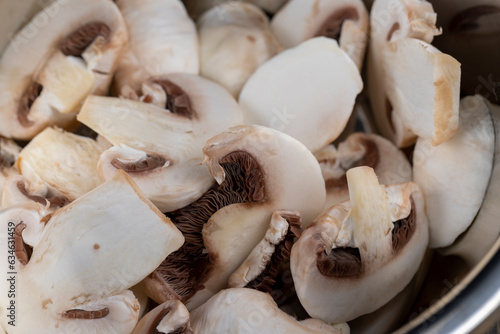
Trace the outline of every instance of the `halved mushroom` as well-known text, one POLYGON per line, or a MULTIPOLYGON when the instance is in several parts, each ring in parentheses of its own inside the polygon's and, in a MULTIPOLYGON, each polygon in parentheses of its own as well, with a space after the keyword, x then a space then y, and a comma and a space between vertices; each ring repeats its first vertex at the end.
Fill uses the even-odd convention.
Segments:
POLYGON ((68 202, 73 201, 96 187, 101 183, 97 173, 97 164, 103 149, 92 139, 66 132, 60 129, 46 128, 34 138, 20 153, 16 165, 20 173, 27 178, 34 188, 39 188, 47 187, 48 195, 63 198, 68 202))
POLYGON ((0 224, 8 237, 1 239, 2 257, 9 260, 13 273, 11 279, 17 290, 15 299, 8 299, 9 284, 1 284, 0 305, 11 305, 15 301, 16 314, 23 315, 15 318, 15 326, 9 324, 9 310, 4 307, 0 308, 1 324, 10 334, 23 333, 131 333, 138 319, 139 306, 133 294, 127 289, 137 283, 155 268, 165 256, 179 248, 184 240, 181 234, 170 221, 147 200, 124 172, 118 172, 114 179, 102 185, 55 213, 45 226, 37 243, 33 244, 32 255, 28 252, 25 243, 31 243, 26 237, 29 230, 40 223, 42 216, 33 206, 19 205, 0 212, 0 224))
MULTIPOLYGON (((183 1, 190 16, 194 18, 197 18, 204 13, 214 7, 223 4, 229 0, 205 0, 201 1, 197 0, 183 0, 183 1)), ((253 4, 259 7, 267 13, 272 14, 276 13, 288 0, 242 0, 245 2, 253 4)), ((234 0, 233 3, 237 3, 234 0)))
POLYGON ((198 37, 194 23, 188 16, 181 0, 117 0, 117 4, 123 16, 130 35, 130 40, 120 58, 114 79, 113 88, 116 95, 122 95, 128 90, 139 92, 142 84, 148 77, 165 75, 178 72, 198 74, 199 70, 199 58, 198 37))
POLYGON ((342 323, 334 325, 326 323, 317 319, 307 319, 300 322, 279 309, 270 295, 256 290, 241 288, 234 288, 221 291, 204 304, 191 312, 191 322, 194 332, 199 334, 210 333, 232 333, 236 334, 251 333, 273 334, 277 333, 302 334, 316 334, 325 333, 346 334, 350 333, 349 327, 346 323, 342 323))
POLYGON ((440 31, 435 26, 436 16, 430 3, 418 0, 408 0, 397 2, 390 0, 376 0, 372 8, 371 15, 371 40, 368 61, 368 90, 374 115, 381 133, 392 141, 399 147, 405 147, 414 144, 417 136, 432 140, 435 146, 447 140, 457 131, 458 125, 459 88, 460 82, 460 65, 454 58, 441 52, 429 44, 440 31))
POLYGON ((210 79, 224 86, 231 94, 237 98, 243 86, 247 80, 258 67, 276 54, 281 51, 281 47, 269 28, 269 21, 267 17, 258 7, 243 2, 231 1, 219 5, 204 13, 197 22, 200 40, 201 75, 210 79))
POLYGON ((145 315, 139 322, 132 333, 133 334, 192 334, 194 333, 190 325, 190 314, 182 302, 175 300, 170 300, 156 307, 145 315))
POLYGON ((128 37, 125 25, 118 9, 113 2, 105 0, 90 1, 56 0, 35 16, 31 22, 14 36, 0 59, 0 135, 18 139, 30 139, 47 126, 54 125, 69 127, 75 122, 75 113, 86 96, 92 92, 96 94, 103 94, 107 92, 116 64, 117 58, 128 37))
POLYGON ((317 37, 304 42, 294 48, 284 51, 259 67, 246 83, 239 97, 239 102, 244 112, 247 124, 257 124, 271 127, 286 133, 302 142, 310 150, 315 152, 321 149, 338 137, 347 123, 352 112, 356 96, 361 91, 363 84, 357 67, 345 52, 340 49, 336 41, 323 37, 317 37))
POLYGON ((191 310, 200 305, 216 293, 227 286, 229 277, 244 261, 266 234, 273 212, 280 210, 294 210, 300 212, 304 228, 321 212, 325 197, 324 183, 318 163, 312 154, 298 141, 276 130, 259 126, 239 126, 231 129, 216 136, 209 140, 203 150, 205 154, 205 164, 220 185, 213 187, 195 202, 179 210, 167 214, 186 237, 186 242, 180 250, 170 255, 144 282, 150 297, 160 303, 168 299, 181 298, 191 310))
POLYGON ((298 297, 308 313, 312 316, 328 322, 338 322, 349 321, 361 315, 375 311, 402 291, 418 270, 428 244, 428 224, 424 209, 423 196, 415 183, 404 183, 386 186, 380 186, 374 171, 369 167, 356 167, 347 172, 350 200, 337 205, 324 213, 306 230, 292 248, 291 257, 291 269, 298 297))
POLYGON ((0 137, 0 205, 2 202, 2 191, 6 179, 11 176, 18 175, 18 171, 15 166, 15 162, 18 156, 21 149, 14 141, 4 138, 0 137))
POLYGON ((351 168, 362 166, 368 166, 374 169, 380 183, 385 185, 395 183, 410 182, 412 179, 412 168, 404 153, 399 150, 388 140, 378 135, 361 133, 353 133, 343 142, 338 145, 338 149, 334 145, 330 145, 315 154, 321 167, 327 192, 327 198, 325 204, 325 210, 349 198, 346 173, 351 168))
POLYGON ((273 17, 271 25, 272 30, 284 47, 288 48, 293 47, 308 39, 319 36, 324 36, 336 40, 339 44, 342 50, 346 52, 356 64, 359 69, 361 69, 368 40, 369 30, 369 17, 368 12, 362 0, 325 0, 321 1, 313 0, 291 0, 273 17))
POLYGON ((202 77, 183 73, 178 73, 162 77, 154 78, 145 83, 154 93, 143 96, 145 102, 164 101, 161 108, 149 103, 115 98, 90 96, 86 101, 79 115, 78 119, 111 142, 115 146, 104 152, 99 161, 98 169, 102 178, 110 179, 117 169, 125 170, 160 210, 164 212, 175 210, 195 201, 212 186, 214 182, 206 167, 202 166, 203 158, 202 149, 208 139, 232 126, 242 124, 242 112, 233 97, 222 87, 202 77))
POLYGON ((460 107, 460 128, 453 138, 435 148, 429 140, 419 139, 415 148, 414 157, 414 178, 421 188, 426 201, 426 210, 430 225, 430 247, 437 248, 451 245, 458 236, 468 228, 476 216, 483 202, 492 174, 496 141, 495 130, 487 101, 482 96, 475 96, 462 99, 460 107))

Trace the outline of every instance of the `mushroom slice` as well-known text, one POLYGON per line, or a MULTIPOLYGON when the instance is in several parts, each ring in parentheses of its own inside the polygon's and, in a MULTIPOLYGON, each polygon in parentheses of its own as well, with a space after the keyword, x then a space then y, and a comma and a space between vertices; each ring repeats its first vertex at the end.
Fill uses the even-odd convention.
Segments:
MULTIPOLYGON (((1 323, 11 334, 40 332, 45 333, 131 333, 138 319, 139 306, 135 297, 128 289, 139 282, 159 264, 168 254, 177 249, 183 244, 184 238, 171 222, 147 200, 124 172, 118 172, 113 180, 109 181, 76 200, 53 215, 44 228, 40 239, 29 258, 22 249, 25 228, 41 219, 41 215, 35 210, 20 205, 0 212, 0 223, 2 227, 1 245, 5 252, 12 248, 16 249, 11 266, 16 287, 19 292, 15 300, 16 313, 24 316, 15 319, 15 326, 8 324, 8 310, 4 307, 0 309, 1 323)), ((1 305, 12 305, 8 298, 8 286, 4 284, 0 285, 1 305)), ((9 254, 3 254, 3 258, 7 259, 9 254)))
POLYGON ((308 314, 327 322, 338 322, 349 321, 361 315, 373 312, 388 302, 404 289, 418 270, 428 244, 428 224, 423 205, 423 197, 415 183, 403 183, 386 186, 380 185, 372 168, 364 166, 351 169, 347 172, 350 200, 334 206, 317 218, 292 247, 291 258, 291 269, 298 297, 308 314))
POLYGON ((284 47, 288 48, 293 47, 308 39, 319 36, 324 36, 336 40, 339 44, 342 50, 346 52, 356 64, 359 69, 361 69, 368 40, 369 20, 368 12, 364 4, 361 0, 338 0, 332 1, 325 0, 321 1, 309 0, 291 0, 273 17, 271 25, 272 30, 284 47))
POLYGON ((18 156, 21 149, 14 141, 4 138, 0 137, 0 205, 2 202, 2 191, 6 179, 11 176, 18 175, 18 171, 15 166, 15 162, 18 156))
POLYGON ((488 104, 482 96, 472 96, 461 99, 460 126, 459 130, 452 139, 436 147, 428 140, 419 139, 415 148, 414 157, 414 174, 415 180, 421 188, 426 201, 426 210, 430 225, 430 246, 434 248, 450 246, 458 236, 468 228, 476 216, 481 206, 491 178, 494 158, 496 136, 488 104))
POLYGON ((117 58, 128 37, 125 25, 118 9, 113 2, 105 0, 56 0, 35 16, 31 22, 14 36, 0 59, 0 119, 0 135, 18 139, 30 139, 46 127, 52 125, 68 127, 75 122, 75 113, 78 109, 80 104, 89 93, 100 94, 106 93, 115 67, 117 58), (29 39, 25 36, 33 36, 33 30, 37 35, 29 39))
POLYGON ((368 90, 375 118, 382 134, 393 141, 398 147, 405 147, 414 144, 417 136, 432 140, 435 146, 449 139, 457 130, 458 122, 459 89, 460 79, 460 64, 453 58, 441 52, 429 44, 435 35, 441 33, 435 26, 436 17, 431 4, 425 1, 409 0, 397 2, 390 0, 378 0, 374 3, 371 13, 371 40, 368 61, 368 90))
POLYGON ((309 150, 316 152, 337 138, 341 133, 347 123, 352 112, 355 100, 363 85, 358 69, 345 52, 340 49, 336 41, 323 37, 317 37, 304 42, 294 48, 284 51, 259 67, 246 83, 239 97, 239 102, 245 114, 247 124, 257 124, 272 127, 286 133, 302 142, 309 150))
POLYGON ((258 67, 280 51, 281 47, 270 30, 268 17, 256 6, 242 2, 233 1, 224 3, 212 8, 201 16, 197 23, 200 39, 201 65, 201 75, 217 82, 229 90, 231 94, 237 98, 243 86, 247 80, 258 67))
POLYGON ((312 154, 298 141, 278 131, 260 126, 241 126, 232 128, 210 139, 204 147, 205 164, 220 185, 213 187, 195 202, 179 210, 167 214, 186 237, 186 242, 180 250, 170 255, 145 281, 146 290, 153 299, 160 303, 166 300, 180 297, 190 310, 200 305, 216 293, 227 286, 229 277, 245 260, 266 234, 273 212, 292 209, 299 212, 303 220, 303 228, 321 212, 325 198, 324 183, 318 163, 312 154))
POLYGON ((115 74, 113 88, 117 95, 122 95, 128 89, 135 91, 140 91, 142 83, 151 76, 159 76, 179 72, 198 74, 199 70, 199 61, 198 38, 194 22, 189 18, 183 4, 180 0, 119 0, 117 2, 129 31, 130 39, 121 57, 115 74))
POLYGON ((325 333, 346 334, 350 333, 349 326, 345 323, 333 325, 326 323, 316 319, 309 319, 302 321, 298 321, 284 312, 280 310, 270 295, 256 290, 241 288, 234 288, 221 291, 204 304, 191 312, 191 322, 194 332, 199 334, 210 333, 232 333, 236 334, 245 333, 286 333, 295 334, 304 333, 314 334, 325 333))
MULTIPOLYGON (((229 1, 225 0, 206 0, 202 1, 196 0, 183 0, 183 1, 190 16, 194 18, 197 18, 204 13, 212 8, 220 5, 229 1)), ((242 0, 245 2, 253 4, 259 7, 267 13, 272 14, 276 13, 288 0, 242 0)), ((232 1, 231 4, 236 4, 236 1, 232 1)))
POLYGON ((349 199, 349 194, 346 173, 350 168, 361 166, 368 166, 374 169, 378 177, 381 184, 389 184, 407 182, 412 181, 412 168, 406 156, 389 141, 383 137, 373 134, 371 135, 363 133, 353 133, 343 142, 339 144, 337 149, 332 144, 315 154, 321 167, 327 192, 327 199, 325 203, 325 210, 334 205, 349 199))
POLYGON ((132 334, 192 334, 194 333, 190 325, 190 314, 182 302, 175 300, 169 300, 150 311, 139 321, 132 334))
POLYGON ((114 146, 101 155, 98 168, 103 179, 110 179, 117 169, 125 170, 160 210, 164 212, 175 210, 195 201, 212 186, 214 182, 206 167, 202 166, 203 158, 202 149, 208 139, 232 126, 242 124, 242 113, 236 101, 226 90, 214 83, 201 77, 189 74, 178 73, 162 77, 153 78, 145 83, 156 94, 143 96, 144 100, 152 102, 161 100, 165 101, 161 108, 149 103, 115 98, 90 96, 86 101, 79 115, 78 119, 111 142, 114 146))
POLYGON ((36 188, 41 188, 45 185, 48 189, 48 195, 63 198, 68 202, 73 201, 96 187, 101 183, 97 174, 97 165, 102 149, 93 139, 72 134, 59 129, 47 128, 39 134, 22 150, 16 163, 19 170, 36 188))

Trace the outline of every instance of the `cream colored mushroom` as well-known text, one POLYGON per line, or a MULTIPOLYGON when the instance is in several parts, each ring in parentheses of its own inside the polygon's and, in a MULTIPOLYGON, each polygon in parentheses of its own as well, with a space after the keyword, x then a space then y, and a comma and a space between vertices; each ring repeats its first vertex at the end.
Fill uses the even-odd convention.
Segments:
POLYGON ((302 235, 292 248, 290 265, 298 297, 308 314, 327 322, 344 322, 374 311, 388 302, 404 289, 418 270, 428 244, 428 224, 424 209, 423 197, 415 183, 404 183, 386 186, 380 185, 374 172, 370 167, 356 167, 347 172, 350 200, 335 206, 321 215, 302 235))
MULTIPOLYGON (((19 153, 21 149, 14 141, 0 137, 0 190, 3 189, 6 178, 19 174, 15 166, 15 162, 19 153)), ((0 191, 0 205, 2 202, 2 191, 0 191)))
POLYGON ((349 326, 345 323, 333 325, 314 319, 298 321, 278 308, 271 296, 265 293, 250 289, 240 288, 234 288, 221 291, 204 304, 191 312, 191 322, 194 332, 199 334, 210 333, 259 333, 266 334, 285 333, 294 334, 305 333, 314 334, 325 333, 346 334, 350 333, 349 326))
POLYGON ((145 95, 148 101, 166 101, 161 108, 149 103, 106 97, 98 97, 92 96, 87 99, 79 115, 78 119, 111 142, 114 146, 103 153, 100 158, 98 168, 102 179, 108 179, 119 169, 125 170, 161 211, 172 211, 187 205, 197 199, 212 186, 214 181, 206 167, 202 166, 203 158, 202 148, 210 137, 231 127, 242 123, 242 112, 233 97, 224 89, 211 81, 195 75, 178 73, 163 77, 153 78, 146 83, 158 95, 145 95))
POLYGON ((105 0, 58 0, 53 2, 33 18, 31 22, 14 36, 0 59, 0 135, 20 139, 30 139, 47 126, 54 125, 69 127, 75 122, 75 113, 86 96, 92 92, 96 94, 103 94, 107 92, 116 64, 117 58, 128 37, 125 25, 118 9, 113 2, 105 0))
POLYGON ((319 36, 323 36, 337 40, 342 50, 346 52, 356 64, 359 69, 361 69, 363 62, 369 34, 369 17, 368 12, 362 0, 291 0, 273 17, 271 25, 272 30, 280 42, 287 48, 293 47, 308 39, 319 36))
POLYGON ((138 319, 139 305, 133 294, 127 290, 151 272, 167 255, 181 246, 184 240, 181 234, 170 221, 149 202, 124 172, 118 172, 114 179, 93 190, 54 214, 44 227, 38 242, 33 243, 25 237, 27 232, 43 218, 37 208, 40 204, 21 205, 0 211, 2 258, 2 267, 7 268, 6 260, 16 274, 12 274, 11 283, 15 285, 15 298, 8 298, 9 284, 0 285, 0 305, 1 325, 9 334, 38 332, 47 333, 131 333, 138 319), (18 317, 13 319, 8 317, 13 300, 18 317), (28 244, 33 248, 30 255, 28 244))
POLYGON ((465 97, 461 102, 460 111, 460 128, 453 138, 434 148, 429 140, 419 139, 415 148, 414 157, 414 178, 421 188, 426 201, 426 211, 429 218, 430 228, 430 246, 434 248, 449 246, 454 242, 456 238, 468 228, 476 216, 483 202, 491 178, 495 155, 496 135, 488 104, 482 96, 465 97))
POLYGON ((281 47, 269 28, 269 21, 265 13, 256 6, 244 2, 232 1, 221 4, 210 9, 201 16, 197 23, 200 39, 201 75, 210 79, 224 86, 233 96, 237 98, 245 82, 258 67, 276 54, 281 51, 281 47))
POLYGON ((349 194, 347 183, 346 172, 351 168, 361 166, 368 166, 374 169, 380 183, 385 185, 395 183, 410 182, 412 179, 412 168, 406 156, 389 141, 381 136, 373 134, 357 133, 353 133, 344 142, 340 143, 337 148, 331 144, 315 154, 321 167, 327 192, 327 197, 324 208, 325 210, 345 200, 349 199, 349 194))
MULTIPOLYGON (((204 13, 214 7, 223 4, 229 0, 205 0, 201 1, 197 0, 183 0, 183 1, 190 16, 194 18, 197 18, 204 13)), ((242 0, 245 2, 253 4, 259 7, 263 10, 267 12, 272 14, 277 12, 288 0, 242 0)), ((232 2, 235 3, 235 1, 232 2)))
POLYGON ((318 163, 312 154, 301 143, 287 135, 272 129, 260 126, 238 126, 209 139, 204 148, 205 164, 219 185, 213 187, 195 202, 181 209, 167 214, 184 234, 186 242, 180 250, 170 255, 144 282, 150 297, 160 303, 166 300, 180 297, 190 310, 199 306, 216 293, 227 286, 229 277, 244 261, 264 237, 269 226, 273 213, 278 210, 291 210, 298 211, 302 217, 303 227, 307 226, 322 210, 325 197, 324 183, 318 163))
POLYGON ((139 322, 132 333, 133 334, 192 334, 194 333, 190 325, 190 314, 182 302, 175 300, 170 300, 156 307, 145 315, 139 322))
POLYGON ((356 96, 361 91, 363 84, 357 67, 344 51, 340 49, 336 41, 323 37, 317 37, 304 42, 294 48, 284 51, 259 67, 246 83, 239 97, 239 102, 245 114, 245 120, 247 124, 257 124, 271 127, 281 131, 299 140, 310 150, 315 152, 323 148, 338 137, 347 123, 352 112, 356 96))
POLYGON ((458 115, 460 76, 460 65, 454 58, 441 52, 429 44, 440 31, 435 27, 436 17, 431 4, 425 1, 413 0, 398 1, 390 0, 376 0, 372 8, 371 15, 371 41, 368 59, 367 86, 373 111, 381 133, 392 141, 399 147, 405 147, 414 144, 417 136, 432 140, 433 144, 437 145, 449 139, 457 131, 459 119, 458 115))
POLYGON ((120 58, 114 79, 113 89, 116 95, 125 95, 128 90, 139 92, 144 81, 149 78, 178 72, 198 74, 199 70, 199 56, 198 37, 194 23, 188 16, 183 4, 180 0, 118 0, 117 4, 123 16, 130 35, 130 40, 120 58))

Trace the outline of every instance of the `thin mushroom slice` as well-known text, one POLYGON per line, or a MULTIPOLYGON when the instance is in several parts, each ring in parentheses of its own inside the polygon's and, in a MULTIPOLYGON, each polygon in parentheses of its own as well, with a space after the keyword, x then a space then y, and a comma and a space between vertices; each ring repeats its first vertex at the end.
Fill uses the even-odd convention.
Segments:
POLYGON ((133 334, 193 334, 190 323, 190 314, 182 302, 175 300, 170 300, 156 307, 147 313, 139 322, 132 333, 133 334))
POLYGON ((105 0, 90 1, 86 0, 56 0, 35 16, 31 22, 14 36, 0 59, 0 87, 2 92, 0 96, 0 135, 23 140, 30 139, 46 127, 53 125, 70 128, 75 122, 75 113, 86 96, 92 92, 96 94, 103 94, 107 92, 116 64, 117 58, 128 37, 125 25, 118 9, 113 2, 105 0), (33 35, 33 30, 38 33, 32 38, 25 37, 33 35), (45 22, 41 27, 39 22, 45 22))
POLYGON ((210 333, 232 333, 236 334, 249 333, 257 333, 268 334, 275 333, 306 334, 304 333, 315 334, 325 333, 346 334, 350 333, 349 327, 345 322, 334 325, 326 323, 317 319, 309 319, 302 321, 298 321, 278 308, 270 295, 256 290, 241 288, 234 288, 221 291, 204 304, 191 312, 191 322, 194 332, 199 334, 210 333))
POLYGON ((350 200, 334 206, 317 218, 302 235, 292 248, 291 257, 291 269, 298 297, 308 314, 327 322, 337 322, 350 321, 364 314, 373 312, 388 302, 404 289, 418 270, 428 244, 428 224, 424 209, 423 197, 415 183, 404 183, 386 186, 380 185, 374 172, 370 167, 356 167, 347 172, 350 200))
MULTIPOLYGON (((131 333, 138 319, 139 305, 135 297, 128 289, 139 282, 159 264, 163 258, 183 244, 184 238, 171 222, 147 200, 130 178, 123 172, 118 172, 114 178, 83 196, 55 213, 43 229, 41 237, 28 259, 23 251, 16 252, 12 263, 17 291, 16 306, 17 314, 24 316, 15 319, 15 326, 8 324, 8 309, 0 309, 1 324, 11 334, 40 332, 47 333, 131 333)), ((23 206, 16 206, 0 212, 0 222, 4 231, 13 226, 15 249, 22 247, 25 234, 22 225, 31 218, 35 222, 41 219, 40 214, 23 206)), ((8 285, 1 284, 0 288, 1 294, 0 305, 8 305, 8 285)), ((7 238, 1 238, 1 246, 6 253, 11 245, 7 238)))
POLYGON ((15 142, 9 139, 4 138, 0 137, 0 205, 2 202, 2 190, 4 186, 5 181, 8 177, 17 175, 19 174, 17 168, 15 167, 15 163, 21 149, 15 142))
POLYGON ((123 16, 130 35, 130 40, 120 58, 114 79, 113 89, 116 95, 122 95, 128 89, 138 92, 143 82, 151 76, 160 76, 178 72, 198 74, 199 70, 199 61, 198 38, 194 22, 189 18, 183 4, 180 0, 118 0, 117 4, 123 16))
POLYGON ((273 32, 284 47, 288 48, 293 47, 308 39, 319 36, 324 36, 336 40, 339 44, 342 50, 346 52, 356 64, 359 69, 361 69, 368 40, 369 22, 369 17, 368 12, 364 4, 361 0, 348 0, 332 1, 325 0, 321 1, 309 0, 291 0, 273 17, 271 27, 273 32))
POLYGON ((289 135, 299 140, 310 150, 315 152, 321 149, 337 138, 341 134, 351 115, 356 97, 361 90, 363 85, 358 69, 345 52, 341 50, 336 41, 323 37, 317 37, 304 42, 294 48, 284 51, 259 67, 244 86, 239 98, 239 102, 245 114, 245 121, 249 124, 256 124, 272 127, 289 135))
POLYGON ((397 149, 391 142, 384 138, 375 134, 355 133, 349 136, 344 142, 340 143, 337 148, 331 144, 315 154, 321 167, 327 192, 327 198, 325 204, 325 210, 349 198, 346 173, 351 168, 362 166, 367 166, 373 168, 381 184, 389 184, 407 182, 412 181, 412 168, 404 153, 397 149))
POLYGON ((258 67, 276 54, 281 51, 281 47, 269 28, 269 21, 265 13, 256 6, 242 2, 231 1, 221 4, 204 13, 197 22, 200 40, 201 75, 217 82, 229 90, 231 94, 237 98, 243 86, 247 80, 258 67))
POLYGON ((414 174, 415 180, 421 188, 426 201, 426 211, 429 218, 430 228, 430 247, 437 248, 451 245, 457 237, 467 229, 477 215, 487 191, 491 178, 495 155, 496 135, 488 104, 482 96, 472 96, 462 99, 460 114, 460 128, 453 138, 437 147, 433 147, 429 140, 419 139, 415 148, 414 157, 414 174))
POLYGON ((177 73, 166 76, 152 78, 145 83, 154 93, 143 95, 143 102, 107 97, 89 96, 77 118, 105 138, 114 145, 101 155, 98 166, 100 176, 108 180, 118 169, 125 170, 160 210, 164 212, 172 211, 185 206, 196 200, 212 186, 214 182, 206 167, 202 166, 203 158, 202 149, 208 139, 232 126, 242 124, 242 112, 234 98, 222 87, 202 77, 184 73, 177 73), (164 101, 162 107, 156 106, 154 102, 164 101))
POLYGON ((300 142, 276 130, 259 126, 238 126, 209 139, 204 148, 205 164, 219 185, 214 186, 195 202, 181 209, 167 214, 186 237, 186 242, 180 250, 172 254, 144 281, 151 298, 160 303, 168 299, 181 298, 190 310, 202 304, 213 295, 227 286, 229 277, 245 260, 266 234, 273 212, 280 210, 294 210, 299 212, 302 218, 302 228, 306 226, 321 212, 325 198, 324 182, 316 159, 300 142))
POLYGON ((60 129, 48 128, 37 135, 20 153, 16 165, 21 174, 27 178, 36 188, 47 187, 49 196, 57 196, 68 202, 75 200, 96 187, 101 183, 97 173, 97 166, 102 150, 98 143, 92 139, 66 132, 60 129))

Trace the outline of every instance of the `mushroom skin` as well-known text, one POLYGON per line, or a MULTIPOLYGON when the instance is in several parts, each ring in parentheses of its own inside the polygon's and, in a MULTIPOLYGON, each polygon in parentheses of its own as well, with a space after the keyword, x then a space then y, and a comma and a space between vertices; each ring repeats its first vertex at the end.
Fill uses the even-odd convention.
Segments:
POLYGON ((118 64, 114 78, 113 89, 116 95, 122 95, 127 90, 140 91, 142 83, 148 78, 175 73, 184 73, 199 74, 199 56, 198 37, 194 23, 188 16, 181 0, 120 0, 116 2, 123 16, 130 35, 130 40, 123 52, 118 64))
POLYGON ((428 244, 428 224, 424 209, 423 196, 415 183, 403 183, 386 186, 380 185, 374 172, 370 167, 363 166, 351 169, 347 172, 350 200, 341 203, 324 212, 302 234, 292 248, 290 265, 298 297, 308 314, 324 321, 336 323, 352 320, 364 314, 373 312, 388 302, 404 289, 418 270, 428 244))
POLYGON ((0 242, 4 252, 15 247, 15 256, 3 254, 2 265, 7 266, 7 258, 15 269, 16 299, 16 315, 15 326, 9 323, 7 304, 11 305, 8 296, 9 287, 3 284, 0 288, 2 295, 0 300, 1 326, 11 334, 40 332, 47 333, 69 333, 73 332, 96 333, 131 333, 138 319, 139 305, 133 294, 128 289, 137 283, 157 266, 164 257, 181 246, 184 240, 182 235, 169 220, 148 201, 125 172, 117 172, 115 178, 88 193, 54 214, 44 227, 38 243, 34 245, 32 255, 27 257, 25 252, 17 251, 24 243, 24 231, 39 223, 42 217, 37 208, 42 204, 21 205, 0 211, 0 220, 2 227, 0 242), (16 229, 14 243, 7 241, 12 239, 11 229, 16 229))
POLYGON ((299 140, 311 151, 315 152, 323 148, 339 136, 347 123, 352 112, 356 96, 362 90, 363 84, 360 74, 355 64, 344 51, 339 48, 337 41, 324 37, 317 37, 306 41, 293 48, 284 51, 259 67, 246 83, 239 97, 239 102, 243 110, 246 124, 255 124, 272 127, 289 135, 299 140))
POLYGON ((192 334, 194 333, 190 325, 190 314, 182 302, 175 300, 169 300, 156 307, 147 313, 138 323, 134 330, 131 334, 192 334))
POLYGON ((312 0, 290 0, 273 18, 270 27, 282 45, 286 48, 293 47, 308 39, 319 36, 323 36, 337 40, 341 49, 347 53, 361 71, 367 45, 369 33, 369 15, 364 3, 360 0, 335 0, 337 1, 325 0, 320 1, 312 0))
POLYGON ((125 170, 159 209, 163 212, 169 212, 183 207, 195 201, 213 185, 214 181, 206 167, 202 166, 203 158, 202 149, 208 139, 232 126, 243 124, 242 112, 234 98, 219 85, 201 77, 185 73, 175 73, 167 76, 152 78, 146 83, 156 95, 144 95, 146 101, 164 101, 162 108, 150 103, 107 97, 88 97, 77 119, 91 128, 112 143, 113 147, 102 153, 98 165, 98 172, 102 179, 108 179, 119 169, 125 170))
POLYGON ((84 98, 89 94, 105 94, 110 84, 118 56, 128 39, 128 34, 120 12, 114 3, 106 0, 55 0, 34 17, 31 22, 14 36, 5 50, 0 60, 0 135, 14 139, 28 140, 48 126, 55 125, 68 128, 75 124, 75 114, 84 98), (42 26, 38 22, 45 22, 42 26))
POLYGON ((236 99, 246 81, 259 66, 280 52, 282 48, 272 33, 269 27, 269 20, 263 11, 256 6, 243 2, 232 1, 223 3, 208 10, 197 21, 200 43, 201 75, 218 83, 227 89, 236 99))
POLYGON ((317 319, 309 319, 302 321, 298 321, 279 309, 270 295, 256 290, 241 288, 234 288, 221 291, 210 299, 204 304, 191 312, 191 322, 194 332, 199 334, 210 333, 232 333, 236 334, 243 333, 288 333, 292 334, 307 333, 314 334, 325 333, 346 334, 350 333, 349 326, 345 323, 333 325, 323 322, 317 319))

